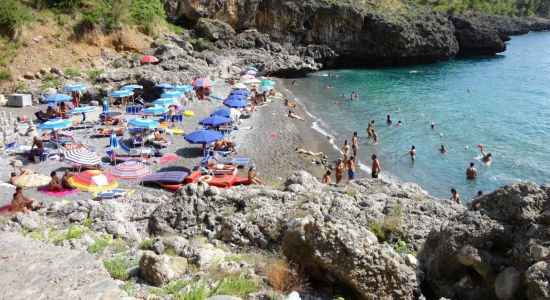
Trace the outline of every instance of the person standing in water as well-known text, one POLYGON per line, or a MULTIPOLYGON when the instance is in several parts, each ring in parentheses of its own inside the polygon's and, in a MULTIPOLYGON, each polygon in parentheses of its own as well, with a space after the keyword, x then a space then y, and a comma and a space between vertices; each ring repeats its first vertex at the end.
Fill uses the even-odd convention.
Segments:
POLYGON ((447 152, 447 150, 444 144, 441 144, 440 148, 438 149, 442 154, 447 152))
POLYGON ((377 144, 378 140, 378 136, 375 130, 373 128, 372 130, 372 134, 373 144, 377 144))
POLYGON ((347 162, 347 166, 348 172, 349 181, 351 182, 355 180, 356 173, 355 168, 354 156, 351 156, 347 162))
POLYGON ((352 139, 352 146, 353 156, 355 157, 357 156, 358 144, 358 133, 356 132, 354 132, 352 139))
POLYGON ((435 130, 436 125, 435 124, 433 121, 430 126, 432 130, 435 130))
POLYGON ((472 161, 469 168, 467 168, 466 173, 467 180, 468 179, 475 179, 477 176, 477 170, 474 166, 474 164, 472 161))
POLYGON ((348 159, 349 155, 350 148, 347 140, 345 140, 344 145, 342 149, 343 157, 343 162, 346 163, 348 159))
POLYGON ((381 168, 379 160, 377 159, 377 155, 375 154, 374 153, 371 157, 372 161, 371 174, 372 178, 378 178, 381 168))
POLYGON ((415 162, 416 156, 416 149, 414 145, 411 148, 411 149, 408 154, 412 157, 411 158, 412 162, 415 162))
POLYGON ((368 139, 371 139, 373 136, 374 127, 373 126, 375 121, 373 120, 372 120, 368 123, 367 132, 368 139))
POLYGON ((461 204, 460 199, 459 193, 458 195, 456 188, 455 190, 454 186, 452 189, 451 187, 451 196, 450 201, 451 201, 457 204, 461 204))
POLYGON ((334 167, 335 173, 336 182, 337 184, 341 182, 345 168, 345 165, 342 159, 338 159, 334 167))
POLYGON ((391 126, 393 122, 390 115, 387 115, 387 119, 386 120, 387 124, 391 126))

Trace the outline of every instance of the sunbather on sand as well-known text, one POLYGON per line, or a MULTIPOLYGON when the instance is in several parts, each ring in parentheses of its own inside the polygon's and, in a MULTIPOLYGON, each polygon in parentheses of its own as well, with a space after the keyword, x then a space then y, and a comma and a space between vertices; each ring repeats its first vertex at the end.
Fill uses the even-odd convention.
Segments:
POLYGON ((213 170, 231 170, 229 171, 235 170, 236 167, 234 166, 221 164, 217 164, 214 162, 210 160, 209 160, 207 164, 208 169, 213 170))
POLYGON ((85 148, 87 149, 90 145, 87 144, 82 142, 77 143, 73 143, 65 142, 63 144, 62 142, 62 147, 66 150, 73 150, 78 149, 85 148))
POLYGON ((11 211, 14 212, 29 212, 40 208, 43 207, 43 203, 38 202, 23 195, 22 189, 21 187, 17 187, 16 189, 16 193, 13 194, 13 198, 11 202, 11 211))
POLYGON ((322 156, 324 155, 323 152, 315 152, 306 150, 302 148, 296 148, 294 151, 301 154, 304 154, 312 156, 322 156))
POLYGON ((20 168, 20 174, 18 175, 30 175, 35 173, 35 172, 28 168, 23 166, 23 167, 20 168))
POLYGON ((235 151, 236 142, 233 142, 225 140, 220 140, 215 142, 212 145, 214 150, 222 151, 226 150, 227 151, 235 151))
POLYGON ((256 166, 254 165, 252 165, 248 171, 248 179, 250 184, 254 184, 261 185, 262 183, 262 182, 257 176, 256 166))
POLYGON ((72 187, 69 182, 69 179, 74 175, 67 169, 65 169, 64 173, 61 179, 61 186, 66 189, 71 189, 72 187))
POLYGON ((60 182, 58 178, 57 177, 57 173, 54 171, 52 171, 50 175, 51 176, 51 180, 49 184, 48 185, 48 189, 51 191, 62 191, 63 189, 60 184, 60 182))
POLYGON ((161 135, 158 129, 159 128, 155 128, 153 133, 154 139, 154 141, 159 142, 167 142, 167 139, 161 135))
POLYGON ((16 172, 11 172, 11 173, 9 181, 11 184, 15 185, 16 180, 19 178, 19 175, 16 174, 16 172))
POLYGON ((289 111, 288 113, 288 117, 296 119, 303 121, 307 120, 306 119, 305 117, 294 114, 292 111, 289 111))
POLYGON ((114 117, 107 117, 104 122, 105 125, 123 125, 124 123, 121 116, 116 116, 114 117))
POLYGON ((297 106, 298 105, 294 102, 292 102, 285 98, 284 103, 284 105, 290 108, 296 108, 297 106))

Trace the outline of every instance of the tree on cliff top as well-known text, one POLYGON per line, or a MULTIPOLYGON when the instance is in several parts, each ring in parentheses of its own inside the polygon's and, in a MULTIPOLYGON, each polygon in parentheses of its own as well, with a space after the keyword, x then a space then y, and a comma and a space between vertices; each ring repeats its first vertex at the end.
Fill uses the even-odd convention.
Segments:
POLYGON ((492 14, 510 15, 529 16, 534 16, 549 17, 550 5, 550 0, 415 0, 418 4, 433 6, 436 10, 460 13, 471 11, 481 11, 492 14))

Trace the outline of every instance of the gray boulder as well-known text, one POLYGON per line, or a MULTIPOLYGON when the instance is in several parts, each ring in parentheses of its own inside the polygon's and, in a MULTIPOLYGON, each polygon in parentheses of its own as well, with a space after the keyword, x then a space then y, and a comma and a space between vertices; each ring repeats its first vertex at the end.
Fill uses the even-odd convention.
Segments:
POLYGON ((415 270, 407 265, 401 256, 394 251, 390 246, 378 243, 376 236, 364 227, 350 228, 342 224, 317 222, 313 219, 305 218, 292 221, 283 238, 283 251, 288 258, 302 267, 308 274, 324 282, 344 287, 355 295, 357 299, 415 299, 418 295, 415 270))
POLYGON ((222 39, 226 39, 235 36, 236 34, 235 30, 228 24, 222 21, 215 19, 200 18, 195 26, 195 30, 198 36, 205 38, 211 41, 216 41, 222 39))
POLYGON ((185 50, 180 47, 177 45, 172 43, 168 43, 161 46, 155 50, 154 55, 156 57, 161 60, 172 60, 183 57, 185 54, 185 50))
MULTIPOLYGON (((537 263, 536 259, 542 259, 544 253, 530 253, 539 245, 544 245, 548 240, 547 234, 550 223, 548 216, 550 205, 550 185, 539 186, 533 183, 515 183, 496 190, 475 202, 472 210, 452 218, 430 232, 422 249, 418 256, 423 292, 430 299, 445 297, 451 299, 522 299, 541 294, 539 278, 536 267, 531 271, 533 281, 526 274, 527 270, 537 263)), ((545 289, 548 291, 548 282, 545 289)))
POLYGON ((187 271, 187 260, 181 257, 164 255, 157 255, 151 251, 145 251, 139 262, 140 275, 148 282, 157 286, 161 286, 182 276, 187 271))
POLYGON ((550 298, 550 261, 541 261, 536 263, 529 267, 525 273, 525 278, 527 290, 527 295, 529 299, 537 300, 548 299, 550 298))

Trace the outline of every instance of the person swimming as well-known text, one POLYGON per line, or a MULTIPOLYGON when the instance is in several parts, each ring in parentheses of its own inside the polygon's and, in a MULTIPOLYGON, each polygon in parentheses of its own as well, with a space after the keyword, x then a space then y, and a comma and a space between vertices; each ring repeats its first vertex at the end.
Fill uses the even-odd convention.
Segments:
POLYGON ((386 121, 388 125, 392 125, 393 122, 390 115, 387 115, 387 117, 386 121))
POLYGON ((436 125, 435 124, 433 121, 430 126, 432 130, 435 130, 436 125))
POLYGON ((481 145, 479 146, 480 150, 480 151, 482 155, 482 161, 485 163, 489 163, 491 160, 492 155, 489 151, 489 153, 485 153, 483 150, 483 146, 481 145))
POLYGON ((444 144, 441 144, 440 148, 438 149, 442 154, 447 152, 447 150, 444 144))

